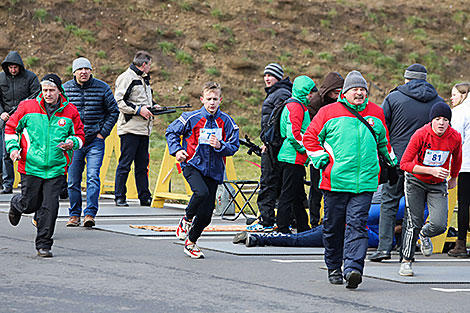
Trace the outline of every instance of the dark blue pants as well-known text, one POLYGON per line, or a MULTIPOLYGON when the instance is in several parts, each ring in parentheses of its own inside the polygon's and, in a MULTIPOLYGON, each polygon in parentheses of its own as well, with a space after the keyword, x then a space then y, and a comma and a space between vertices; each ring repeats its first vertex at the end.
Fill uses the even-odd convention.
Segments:
POLYGON ((356 193, 324 191, 324 198, 323 240, 325 248, 325 262, 329 270, 340 269, 344 261, 344 276, 353 269, 358 270, 362 275, 368 244, 368 235, 366 226, 373 193, 371 192, 356 193))
POLYGON ((192 226, 189 232, 188 237, 191 242, 196 242, 201 235, 205 227, 206 227, 210 224, 215 204, 216 193, 218 185, 216 181, 209 177, 203 176, 201 172, 195 168, 189 165, 183 168, 183 174, 191 188, 193 194, 186 209, 186 216, 189 220, 193 219, 192 226))
POLYGON ((149 136, 129 134, 120 135, 121 143, 121 153, 116 171, 115 182, 115 198, 126 198, 127 189, 126 185, 132 162, 134 162, 135 179, 138 195, 138 197, 142 202, 152 197, 149 188, 148 172, 149 158, 149 136))

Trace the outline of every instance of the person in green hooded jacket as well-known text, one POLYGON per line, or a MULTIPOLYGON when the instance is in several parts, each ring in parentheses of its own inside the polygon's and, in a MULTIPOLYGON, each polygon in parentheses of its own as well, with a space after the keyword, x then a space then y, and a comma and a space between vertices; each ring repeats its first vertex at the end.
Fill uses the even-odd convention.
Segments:
POLYGON ((305 148, 302 142, 302 137, 310 123, 309 113, 307 107, 313 96, 314 92, 318 91, 313 80, 306 76, 299 76, 294 80, 292 92, 292 97, 287 100, 281 115, 280 124, 280 131, 282 138, 285 138, 278 154, 278 159, 280 166, 282 181, 278 207, 277 218, 278 232, 285 233, 290 233, 290 210, 293 210, 297 225, 297 232, 302 232, 310 229, 308 222, 308 216, 305 209, 304 204, 306 197, 304 186, 305 167, 308 163, 308 159, 305 148))

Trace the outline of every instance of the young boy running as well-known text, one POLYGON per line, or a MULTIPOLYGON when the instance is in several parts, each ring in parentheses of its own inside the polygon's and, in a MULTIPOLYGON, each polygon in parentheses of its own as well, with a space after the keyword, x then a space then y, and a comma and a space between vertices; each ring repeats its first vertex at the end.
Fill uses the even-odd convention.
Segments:
POLYGON ((167 128, 166 136, 170 154, 180 163, 183 170, 183 174, 190 186, 193 194, 186 209, 186 214, 180 220, 176 233, 177 238, 185 240, 184 252, 192 258, 204 258, 203 254, 196 243, 202 232, 210 223, 215 204, 216 191, 219 184, 223 183, 225 166, 225 157, 234 155, 238 151, 239 145, 239 128, 230 116, 218 109, 222 100, 220 84, 213 82, 207 82, 203 87, 203 91, 200 99, 203 104, 202 108, 193 112, 185 112, 167 128))
POLYGON ((450 107, 442 102, 438 102, 431 108, 430 117, 431 122, 416 131, 412 137, 403 155, 400 166, 405 173, 406 227, 401 251, 402 261, 399 272, 401 276, 413 276, 412 263, 414 256, 417 238, 421 241, 421 252, 426 256, 432 255, 433 249, 432 243, 430 238, 441 234, 446 230, 448 205, 447 190, 455 187, 461 164, 462 157, 461 146, 461 135, 455 130, 449 126, 452 114, 450 107), (429 222, 423 226, 424 220, 424 210, 426 202, 429 210, 429 222), (447 181, 448 174, 452 177, 447 181), (449 172, 449 162, 451 164, 449 172))

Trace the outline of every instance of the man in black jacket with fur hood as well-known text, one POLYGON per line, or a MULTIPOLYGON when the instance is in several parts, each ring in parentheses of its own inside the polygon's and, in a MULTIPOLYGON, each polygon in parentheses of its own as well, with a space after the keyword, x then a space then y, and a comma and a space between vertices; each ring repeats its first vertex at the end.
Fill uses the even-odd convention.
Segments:
POLYGON ((11 115, 15 112, 18 105, 22 100, 34 98, 39 94, 40 88, 39 80, 35 74, 25 68, 21 57, 17 51, 10 51, 2 63, 3 72, 0 73, 0 113, 1 125, 0 129, 1 133, 0 146, 0 159, 4 159, 1 164, 3 180, 3 189, 0 193, 5 194, 12 193, 12 188, 14 180, 14 172, 13 163, 5 149, 4 136, 5 125, 11 115))

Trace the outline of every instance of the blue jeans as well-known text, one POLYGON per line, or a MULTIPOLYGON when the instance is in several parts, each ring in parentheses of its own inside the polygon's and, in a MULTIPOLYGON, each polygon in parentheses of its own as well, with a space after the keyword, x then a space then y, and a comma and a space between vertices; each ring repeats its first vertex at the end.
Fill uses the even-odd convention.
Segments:
POLYGON ((260 246, 273 246, 296 247, 323 247, 322 234, 322 225, 315 227, 311 229, 300 233, 294 234, 287 234, 275 232, 271 233, 261 233, 259 234, 255 233, 249 235, 257 237, 259 247, 260 246))
POLYGON ((84 215, 96 216, 98 209, 98 201, 100 193, 100 170, 104 156, 105 146, 104 139, 99 138, 95 138, 92 142, 84 146, 79 150, 75 151, 73 155, 72 163, 68 171, 68 192, 70 201, 69 216, 80 216, 82 209, 82 201, 81 188, 82 176, 85 164, 87 165, 87 206, 84 211, 84 215))
POLYGON ((13 162, 10 157, 6 150, 5 135, 5 124, 0 128, 1 133, 0 140, 0 157, 1 161, 0 168, 2 168, 2 173, 3 185, 4 189, 10 189, 13 187, 14 179, 14 171, 13 162))

